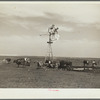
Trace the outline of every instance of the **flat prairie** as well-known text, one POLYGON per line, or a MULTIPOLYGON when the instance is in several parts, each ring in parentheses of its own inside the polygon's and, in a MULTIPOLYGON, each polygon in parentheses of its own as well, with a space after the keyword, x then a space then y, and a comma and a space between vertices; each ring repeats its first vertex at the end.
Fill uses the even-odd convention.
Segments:
MULTIPOLYGON (((29 66, 24 66, 26 67, 20 66, 18 69, 17 65, 12 61, 18 58, 24 58, 20 56, 21 57, 15 56, 17 57, 11 56, 12 57, 1 56, 0 59, 0 88, 100 88, 100 70, 98 69, 94 72, 91 70, 87 70, 85 71, 81 70, 69 71, 65 70, 51 69, 46 70, 42 69, 37 69, 37 63, 36 65, 35 61, 43 61, 44 59, 44 57, 28 57, 31 58, 31 65, 29 66), (11 63, 8 64, 1 61, 4 59, 6 58, 10 58, 12 59, 11 63)), ((100 67, 100 59, 98 58, 68 58, 58 57, 54 59, 57 60, 65 59, 69 61, 72 61, 72 65, 75 66, 83 66, 83 60, 89 60, 91 67, 91 61, 94 60, 97 62, 97 66, 100 67)))

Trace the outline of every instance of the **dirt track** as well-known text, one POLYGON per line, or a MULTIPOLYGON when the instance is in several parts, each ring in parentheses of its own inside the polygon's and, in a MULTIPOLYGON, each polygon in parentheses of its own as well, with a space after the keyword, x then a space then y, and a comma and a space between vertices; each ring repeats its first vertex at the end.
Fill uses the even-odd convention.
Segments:
POLYGON ((1 64, 0 67, 0 88, 99 88, 100 86, 100 72, 96 72, 94 73, 90 71, 91 72, 86 72, 70 71, 55 70, 51 70, 51 69, 46 71, 42 69, 36 69, 37 65, 33 63, 30 67, 28 66, 27 65, 24 69, 23 67, 17 68, 16 64, 10 63, 12 64, 1 64))

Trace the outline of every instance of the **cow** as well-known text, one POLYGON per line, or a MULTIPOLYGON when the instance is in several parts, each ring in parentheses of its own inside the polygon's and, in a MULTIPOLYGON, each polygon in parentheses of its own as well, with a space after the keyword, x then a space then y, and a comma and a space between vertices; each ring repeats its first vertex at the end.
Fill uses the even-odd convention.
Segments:
POLYGON ((72 63, 71 61, 66 61, 66 69, 69 71, 73 70, 72 63))
POLYGON ((95 60, 93 60, 92 63, 92 67, 95 67, 97 64, 95 60))
POLYGON ((25 62, 24 58, 19 58, 21 59, 14 60, 13 63, 16 63, 18 66, 18 68, 20 64, 21 65, 25 66, 25 62))
POLYGON ((7 58, 2 61, 8 64, 11 62, 11 58, 7 58))
POLYGON ((92 68, 95 72, 95 70, 94 70, 97 65, 96 61, 94 59, 92 62, 92 68))
POLYGON ((42 68, 44 65, 45 64, 41 61, 37 61, 37 69, 42 68))
POLYGON ((16 63, 18 66, 19 68, 19 65, 28 66, 30 66, 31 60, 30 58, 19 58, 21 59, 14 60, 13 63, 16 63))
POLYGON ((68 61, 61 60, 60 62, 60 66, 59 64, 58 69, 66 70, 67 68, 68 71, 73 70, 72 66, 72 62, 68 61))
POLYGON ((30 58, 24 58, 25 62, 26 67, 27 66, 30 66, 31 60, 30 58))
POLYGON ((45 66, 49 68, 54 68, 54 61, 48 60, 47 59, 44 63, 45 66))
POLYGON ((59 64, 58 69, 66 70, 65 69, 66 64, 64 60, 61 60, 60 62, 60 66, 59 64))
POLYGON ((60 62, 58 60, 55 64, 55 68, 59 69, 57 68, 60 66, 60 62))
POLYGON ((85 71, 85 68, 89 65, 89 61, 87 60, 85 60, 83 61, 84 69, 85 71))
POLYGON ((46 59, 45 65, 49 68, 55 69, 56 68, 57 70, 60 64, 60 62, 59 61, 51 60, 53 61, 49 60, 47 61, 46 59))
POLYGON ((42 61, 36 61, 37 63, 37 68, 35 69, 44 69, 46 72, 47 68, 47 64, 42 61))

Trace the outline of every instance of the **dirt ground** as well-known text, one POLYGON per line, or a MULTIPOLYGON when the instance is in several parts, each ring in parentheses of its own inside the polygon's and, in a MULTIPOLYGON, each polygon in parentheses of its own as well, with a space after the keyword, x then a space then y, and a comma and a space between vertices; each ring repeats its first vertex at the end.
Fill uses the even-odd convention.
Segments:
POLYGON ((66 69, 66 71, 54 69, 50 69, 45 71, 44 69, 36 69, 37 67, 35 63, 32 63, 31 66, 25 66, 27 67, 20 66, 20 68, 18 68, 16 64, 12 63, 10 64, 2 63, 4 64, 0 64, 0 88, 99 88, 100 86, 100 70, 99 72, 85 71, 87 72, 81 71, 67 71, 66 69))

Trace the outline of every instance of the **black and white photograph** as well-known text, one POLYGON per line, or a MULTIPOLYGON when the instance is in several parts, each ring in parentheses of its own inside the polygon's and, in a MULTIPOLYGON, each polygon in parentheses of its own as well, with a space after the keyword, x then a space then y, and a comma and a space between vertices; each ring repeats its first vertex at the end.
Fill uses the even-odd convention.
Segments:
POLYGON ((0 88, 4 89, 5 88, 29 88, 34 89, 38 88, 43 89, 47 88, 51 91, 60 91, 56 88, 70 89, 71 88, 75 89, 90 88, 100 88, 100 31, 100 2, 60 2, 47 1, 41 2, 43 1, 35 2, 0 2, 0 88), (55 90, 50 89, 55 87, 55 90))

